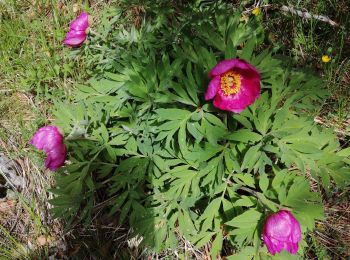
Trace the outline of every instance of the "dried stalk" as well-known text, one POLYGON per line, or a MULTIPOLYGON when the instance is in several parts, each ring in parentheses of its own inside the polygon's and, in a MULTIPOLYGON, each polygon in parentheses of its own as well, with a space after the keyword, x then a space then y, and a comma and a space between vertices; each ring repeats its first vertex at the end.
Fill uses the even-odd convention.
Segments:
POLYGON ((261 5, 260 0, 258 3, 254 4, 251 8, 247 9, 243 12, 242 11, 243 14, 250 13, 257 7, 259 8, 268 9, 278 9, 284 12, 294 14, 306 19, 312 19, 312 18, 329 24, 332 26, 338 26, 340 25, 336 22, 332 20, 327 16, 323 15, 319 15, 313 14, 304 9, 302 10, 297 9, 291 6, 288 6, 284 5, 279 8, 278 6, 271 4, 261 5))
POLYGON ((311 19, 311 18, 328 23, 332 26, 339 26, 339 24, 332 20, 327 16, 322 15, 318 15, 312 14, 305 10, 298 10, 293 7, 289 7, 284 5, 279 9, 285 12, 288 12, 292 14, 297 15, 303 18, 307 19, 311 19))

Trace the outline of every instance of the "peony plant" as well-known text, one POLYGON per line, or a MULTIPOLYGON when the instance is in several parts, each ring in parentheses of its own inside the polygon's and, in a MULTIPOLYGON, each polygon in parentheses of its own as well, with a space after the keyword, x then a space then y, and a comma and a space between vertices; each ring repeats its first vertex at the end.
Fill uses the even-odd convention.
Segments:
POLYGON ((316 220, 324 217, 320 193, 310 190, 309 175, 327 190, 334 184, 340 188, 350 181, 348 151, 342 149, 334 134, 329 130, 318 127, 310 116, 327 94, 318 78, 293 69, 287 70, 270 50, 256 51, 264 39, 261 27, 254 16, 246 23, 240 20, 241 12, 231 13, 232 8, 218 4, 211 8, 192 8, 185 24, 159 24, 162 20, 152 21, 138 30, 132 26, 129 31, 114 24, 117 14, 112 11, 103 20, 112 24, 102 24, 100 30, 106 33, 105 39, 96 36, 86 51, 87 59, 92 60, 92 78, 74 91, 72 103, 56 102, 54 114, 57 126, 72 137, 66 143, 70 152, 70 164, 65 167, 65 172, 58 172, 53 192, 56 197, 52 200, 54 216, 64 218, 70 223, 82 220, 87 224, 93 217, 95 204, 102 205, 98 212, 107 212, 118 220, 118 224, 128 225, 135 236, 140 236, 143 246, 155 252, 178 248, 178 237, 198 248, 204 248, 213 258, 248 259, 269 257, 284 250, 293 254, 303 254, 307 233, 314 228, 316 220))

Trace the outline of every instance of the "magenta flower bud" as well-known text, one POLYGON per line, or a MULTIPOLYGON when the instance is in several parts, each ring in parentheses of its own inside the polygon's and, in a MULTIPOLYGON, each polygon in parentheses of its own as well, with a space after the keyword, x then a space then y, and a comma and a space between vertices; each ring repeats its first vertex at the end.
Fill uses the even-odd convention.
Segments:
POLYGON ((71 47, 75 47, 80 45, 86 40, 87 36, 87 30, 89 26, 88 15, 86 12, 84 12, 74 20, 70 25, 70 31, 67 33, 65 38, 63 42, 66 45, 71 47))
POLYGON ((256 68, 242 59, 230 59, 228 60, 224 60, 218 63, 209 73, 209 75, 212 79, 205 94, 205 100, 209 100, 214 98, 213 105, 222 110, 233 111, 231 112, 239 113, 244 110, 248 106, 253 104, 260 94, 260 75, 256 68))
POLYGON ((36 147, 37 149, 42 150, 48 155, 45 161, 45 166, 53 171, 57 170, 59 167, 63 166, 66 158, 67 152, 65 144, 63 142, 63 135, 61 134, 56 126, 45 126, 36 131, 29 143, 36 147))
POLYGON ((287 251, 292 254, 296 254, 298 250, 298 244, 301 239, 301 230, 300 225, 293 215, 288 211, 283 210, 271 215, 267 218, 263 229, 262 236, 264 242, 267 247, 268 251, 273 255, 282 251, 283 249, 287 251))

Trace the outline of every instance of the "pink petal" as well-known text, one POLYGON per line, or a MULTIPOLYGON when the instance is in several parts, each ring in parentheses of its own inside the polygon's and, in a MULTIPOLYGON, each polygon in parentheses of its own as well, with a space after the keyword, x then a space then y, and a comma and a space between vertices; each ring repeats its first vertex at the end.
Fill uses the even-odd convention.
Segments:
POLYGON ((80 31, 84 31, 84 33, 89 26, 88 18, 88 14, 86 12, 82 12, 70 25, 70 29, 73 30, 80 31))
POLYGON ((244 60, 242 59, 227 59, 229 60, 224 60, 220 62, 209 72, 209 76, 211 77, 215 76, 220 75, 232 69, 239 72, 240 74, 244 74, 246 73, 248 77, 253 76, 259 76, 260 79, 259 73, 254 66, 253 66, 244 60))
POLYGON ((235 59, 237 60, 234 69, 245 76, 249 77, 247 78, 255 77, 259 78, 260 81, 260 74, 254 66, 242 59, 235 59))
POLYGON ((83 32, 76 33, 75 31, 70 31, 70 32, 66 34, 66 38, 64 39, 63 43, 68 46, 75 47, 81 45, 86 39, 87 35, 83 32))
POLYGON ((66 38, 80 37, 85 36, 86 36, 86 35, 85 31, 81 31, 73 30, 71 29, 70 31, 66 33, 66 38))
POLYGON ((46 126, 39 129, 38 129, 29 142, 31 144, 40 150, 43 150, 46 145, 48 135, 57 135, 57 138, 62 138, 61 140, 62 142, 63 138, 59 131, 57 127, 53 126, 46 126))
POLYGON ((241 90, 247 95, 251 96, 253 101, 255 101, 260 94, 261 87, 260 84, 260 77, 258 78, 253 78, 255 77, 248 78, 244 76, 241 76, 241 90))
POLYGON ((293 227, 291 237, 291 241, 294 243, 298 243, 301 239, 301 234, 302 234, 300 225, 298 221, 294 218, 295 217, 291 215, 291 219, 293 227))
POLYGON ((236 66, 238 59, 227 59, 229 60, 224 60, 219 62, 208 74, 211 77, 217 76, 222 74, 230 70, 234 67, 236 66))
POLYGON ((284 242, 278 241, 277 239, 271 238, 270 239, 271 241, 275 252, 278 253, 280 253, 284 248, 284 242))
POLYGON ((48 155, 45 161, 45 166, 51 170, 54 171, 58 169, 60 167, 64 165, 65 159, 67 155, 66 147, 62 142, 62 144, 57 146, 49 152, 46 154, 48 155))
POLYGON ((288 218, 287 219, 280 215, 274 214, 276 215, 271 215, 267 221, 266 220, 267 230, 267 235, 276 239, 280 241, 286 242, 289 241, 291 232, 292 232, 292 226, 288 218))
POLYGON ((288 252, 292 254, 296 254, 298 250, 298 243, 288 243, 287 247, 285 248, 288 252))
POLYGON ((53 132, 49 132, 45 137, 45 143, 41 149, 47 153, 54 149, 56 148, 54 147, 61 145, 63 142, 63 136, 59 133, 53 132))
POLYGON ((266 246, 269 252, 273 255, 274 255, 279 252, 277 246, 272 242, 268 236, 264 235, 263 234, 263 239, 264 243, 266 246))
POLYGON ((214 106, 220 109, 235 112, 235 113, 243 111, 246 107, 253 103, 255 99, 254 98, 250 96, 245 94, 245 92, 241 90, 237 93, 233 95, 228 96, 224 95, 224 94, 220 88, 213 102, 214 106))
POLYGON ((213 98, 217 93, 220 87, 220 81, 221 77, 219 76, 215 76, 210 82, 207 90, 205 94, 205 100, 209 100, 213 98))

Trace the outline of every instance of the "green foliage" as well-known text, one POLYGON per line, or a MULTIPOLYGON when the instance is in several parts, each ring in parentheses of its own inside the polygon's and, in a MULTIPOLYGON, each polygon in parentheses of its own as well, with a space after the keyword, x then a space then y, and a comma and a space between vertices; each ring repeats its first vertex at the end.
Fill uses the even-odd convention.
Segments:
POLYGON ((68 134, 67 143, 70 153, 70 162, 64 170, 56 175, 56 188, 51 191, 57 196, 51 201, 54 206, 53 213, 70 221, 90 221, 96 202, 106 202, 111 215, 118 216, 120 223, 128 223, 136 234, 143 236, 143 243, 155 251, 176 247, 179 234, 199 248, 212 241, 211 254, 213 259, 220 253, 225 240, 236 253, 228 259, 252 259, 270 259, 260 240, 260 234, 264 219, 270 213, 282 208, 290 209, 301 224, 303 232, 313 229, 315 219, 323 219, 323 209, 319 192, 310 192, 309 177, 313 177, 319 185, 327 190, 334 183, 341 187, 350 181, 348 150, 342 150, 334 134, 315 125, 309 114, 317 110, 317 106, 326 95, 318 78, 284 67, 269 49, 257 54, 254 48, 262 43, 264 36, 261 28, 253 17, 247 24, 240 21, 239 11, 231 13, 225 4, 209 8, 192 7, 193 17, 179 31, 172 27, 156 26, 150 22, 139 30, 132 27, 126 32, 124 28, 114 31, 105 46, 110 51, 114 51, 110 46, 120 44, 121 56, 110 56, 105 62, 96 51, 98 39, 93 38, 85 51, 97 54, 96 72, 86 84, 78 87, 73 103, 56 103, 56 124, 68 134), (204 93, 209 81, 207 73, 220 59, 241 57, 257 67, 261 74, 262 94, 256 102, 238 115, 215 109, 210 102, 204 102, 204 93), (145 34, 145 28, 152 28, 142 41, 123 41, 118 35, 145 34), (164 36, 160 44, 155 39, 164 36))

